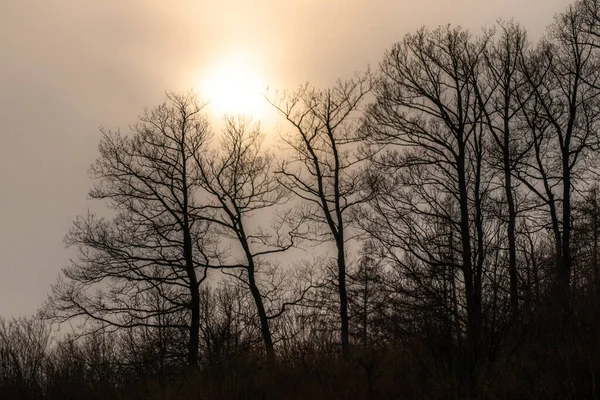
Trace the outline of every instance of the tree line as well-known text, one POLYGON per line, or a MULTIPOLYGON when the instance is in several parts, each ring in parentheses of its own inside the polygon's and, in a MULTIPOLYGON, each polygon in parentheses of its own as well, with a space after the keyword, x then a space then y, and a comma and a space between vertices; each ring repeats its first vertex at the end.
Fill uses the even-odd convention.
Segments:
MULTIPOLYGON (((322 90, 307 84, 291 92, 266 93, 267 100, 287 125, 277 146, 267 142, 259 124, 244 116, 225 116, 222 132, 214 133, 197 94, 167 94, 163 104, 145 110, 130 132, 102 130, 98 157, 89 170, 95 185, 88 195, 110 208, 106 217, 91 213, 78 217, 64 241, 78 253, 56 283, 42 312, 44 320, 77 325, 76 333, 51 344, 49 328, 40 320, 5 321, 0 327, 0 387, 38 386, 46 394, 55 375, 64 382, 99 381, 114 395, 124 383, 118 377, 139 378, 219 374, 201 392, 249 371, 290 369, 308 381, 318 383, 322 374, 345 384, 355 376, 366 399, 401 394, 416 398, 548 398, 596 398, 596 371, 600 371, 595 303, 600 298, 598 164, 600 101, 600 6, 593 0, 579 0, 556 17, 538 43, 529 41, 525 28, 513 21, 502 21, 476 34, 459 27, 421 28, 386 50, 377 70, 358 74, 322 90), (73 373, 65 363, 68 345, 80 357, 79 380, 64 380, 73 373), (550 383, 533 378, 521 387, 513 381, 544 372, 557 379, 550 383), (563 364, 556 367, 543 365, 545 356, 563 364)), ((238 398, 256 398, 255 389, 243 389, 238 398)), ((331 392, 344 398, 339 385, 331 392)))

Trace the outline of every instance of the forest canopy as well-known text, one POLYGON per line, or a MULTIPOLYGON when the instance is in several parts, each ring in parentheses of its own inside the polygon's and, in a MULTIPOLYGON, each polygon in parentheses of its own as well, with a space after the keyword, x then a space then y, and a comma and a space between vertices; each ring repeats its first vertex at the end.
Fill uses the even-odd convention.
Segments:
POLYGON ((167 93, 163 103, 146 109, 129 131, 102 130, 97 157, 88 171, 94 184, 88 196, 108 208, 107 213, 77 216, 64 241, 77 255, 63 270, 36 319, 0 320, 0 392, 11 398, 137 398, 161 392, 156 398, 340 398, 596 398, 600 375, 599 310, 600 297, 598 163, 600 131, 600 6, 594 0, 580 0, 556 16, 539 42, 531 42, 523 25, 507 20, 476 33, 452 26, 419 29, 388 47, 377 68, 335 82, 326 89, 306 84, 293 91, 267 92, 266 98, 285 126, 277 145, 266 141, 263 128, 249 116, 226 115, 221 132, 212 130, 200 93, 167 93), (75 327, 69 334, 52 332, 56 324, 75 327))

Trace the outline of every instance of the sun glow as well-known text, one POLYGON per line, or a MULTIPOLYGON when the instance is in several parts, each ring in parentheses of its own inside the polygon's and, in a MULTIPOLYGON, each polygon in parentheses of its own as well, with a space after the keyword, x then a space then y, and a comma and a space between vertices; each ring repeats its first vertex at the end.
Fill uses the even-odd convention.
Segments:
POLYGON ((267 103, 263 95, 267 85, 251 57, 242 55, 237 56, 226 58, 208 67, 198 82, 199 91, 201 96, 209 101, 209 108, 219 117, 225 114, 250 114, 256 121, 266 117, 267 103))

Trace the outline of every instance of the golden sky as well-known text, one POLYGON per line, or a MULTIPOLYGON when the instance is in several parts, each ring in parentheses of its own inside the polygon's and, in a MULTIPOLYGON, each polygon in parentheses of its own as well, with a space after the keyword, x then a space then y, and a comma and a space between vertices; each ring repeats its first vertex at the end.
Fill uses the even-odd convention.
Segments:
POLYGON ((251 0, 0 0, 0 291, 0 316, 14 316, 35 311, 72 253, 64 248, 62 240, 76 215, 85 212, 89 204, 85 197, 91 185, 86 170, 95 158, 100 126, 127 129, 145 107, 161 103, 165 90, 184 91, 194 87, 211 93, 213 109, 226 109, 228 104, 217 97, 241 85, 251 91, 264 84, 276 89, 293 89, 306 81, 322 87, 370 66, 375 68, 385 49, 422 25, 459 24, 474 31, 493 24, 498 17, 514 18, 528 28, 531 37, 538 37, 556 12, 562 11, 569 1, 557 0, 251 0), (235 76, 234 86, 223 77, 235 76))

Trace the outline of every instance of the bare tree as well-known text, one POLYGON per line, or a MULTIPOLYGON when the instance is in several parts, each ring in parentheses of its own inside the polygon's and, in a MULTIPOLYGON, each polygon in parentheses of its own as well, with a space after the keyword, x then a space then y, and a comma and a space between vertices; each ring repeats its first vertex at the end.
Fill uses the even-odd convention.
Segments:
POLYGON ((549 210, 556 251, 557 286, 564 305, 568 303, 572 265, 571 244, 571 215, 573 191, 583 180, 589 169, 593 149, 597 147, 598 104, 600 73, 597 45, 588 25, 588 17, 582 4, 578 3, 558 15, 541 44, 522 64, 522 70, 529 84, 523 94, 524 115, 533 149, 532 158, 517 170, 517 176, 539 199, 549 210))
POLYGON ((362 213, 361 223, 371 236, 387 249, 392 260, 412 278, 408 283, 428 292, 442 289, 450 295, 450 286, 456 284, 463 292, 466 311, 466 334, 469 347, 469 371, 471 384, 480 348, 482 325, 482 291, 488 241, 494 227, 493 222, 488 222, 484 212, 490 197, 490 181, 483 163, 487 147, 487 132, 482 123, 482 108, 478 98, 478 71, 489 36, 474 41, 469 33, 459 28, 444 27, 433 31, 422 29, 415 34, 410 34, 386 53, 381 64, 381 78, 375 89, 376 101, 368 111, 364 127, 367 141, 388 149, 372 159, 379 176, 380 193, 362 213), (461 271, 462 279, 454 281, 455 271, 461 271))
POLYGON ((492 139, 492 150, 488 162, 492 169, 498 170, 501 174, 500 180, 502 188, 500 203, 506 203, 506 216, 508 248, 508 268, 510 280, 510 301, 513 317, 517 316, 519 309, 519 296, 517 258, 517 217, 519 209, 519 194, 517 185, 513 181, 513 175, 517 166, 528 153, 531 146, 523 137, 525 133, 519 127, 522 103, 518 101, 518 91, 522 91, 527 82, 520 70, 521 61, 528 46, 525 30, 513 22, 499 22, 500 36, 489 42, 483 49, 482 73, 477 77, 477 95, 482 111, 483 119, 492 139))
POLYGON ((40 319, 34 318, 9 320, 0 319, 0 389, 6 396, 25 397, 28 392, 37 396, 42 396, 43 376, 51 342, 50 337, 50 326, 40 319))
POLYGON ((273 175, 273 155, 262 150, 263 136, 258 125, 253 125, 247 117, 230 117, 225 119, 225 127, 222 134, 220 151, 212 153, 210 157, 196 159, 200 174, 200 184, 208 197, 201 206, 218 233, 239 247, 239 260, 232 256, 216 265, 243 282, 250 291, 256 307, 261 332, 268 357, 273 360, 275 356, 272 333, 269 324, 270 320, 280 315, 290 303, 284 302, 278 311, 270 314, 264 302, 272 303, 270 297, 277 288, 261 293, 260 276, 268 273, 272 262, 268 257, 284 252, 293 247, 299 225, 290 224, 286 219, 287 214, 275 218, 270 231, 266 231, 250 219, 254 215, 268 216, 268 212, 275 213, 278 206, 286 202, 288 197, 286 192, 273 175))
POLYGON ((365 349, 374 344, 375 340, 384 340, 383 336, 376 334, 377 327, 385 317, 385 310, 390 297, 384 283, 385 277, 384 263, 385 259, 378 254, 377 245, 368 241, 362 247, 358 264, 354 271, 349 274, 349 282, 348 286, 350 310, 350 326, 355 330, 355 335, 365 349))
POLYGON ((252 297, 248 292, 247 287, 230 282, 222 282, 214 287, 205 287, 201 294, 203 299, 202 304, 202 318, 201 331, 203 339, 202 343, 208 369, 227 363, 235 364, 243 356, 253 351, 257 345, 261 344, 262 338, 260 332, 260 328, 256 326, 256 309, 252 297))
POLYGON ((100 322, 101 329, 110 330, 142 326, 164 328, 166 323, 161 319, 164 314, 189 313, 188 321, 166 325, 175 328, 183 328, 189 331, 187 357, 190 368, 198 365, 199 331, 200 319, 199 286, 206 277, 206 266, 211 258, 208 225, 193 212, 196 201, 194 197, 199 179, 195 161, 210 136, 208 123, 195 96, 168 94, 166 102, 155 108, 145 111, 138 124, 132 127, 133 135, 103 130, 103 136, 99 146, 100 156, 90 170, 90 174, 97 182, 90 194, 90 198, 102 200, 116 213, 109 220, 90 214, 78 218, 66 239, 67 246, 77 246, 78 256, 71 266, 63 270, 63 278, 53 289, 50 305, 59 321, 77 317, 100 322), (151 291, 162 299, 161 307, 144 301, 144 294, 151 291))
POLYGON ((368 73, 347 81, 339 81, 332 89, 318 90, 306 84, 295 92, 269 100, 274 107, 294 127, 294 132, 284 138, 287 149, 287 160, 281 162, 276 172, 280 183, 306 205, 300 216, 315 228, 307 238, 321 242, 333 240, 336 246, 337 282, 340 303, 341 335, 342 352, 345 357, 348 353, 349 341, 349 330, 348 299, 346 278, 348 267, 346 244, 350 238, 346 220, 353 207, 365 201, 372 196, 372 192, 364 191, 360 177, 360 167, 364 159, 358 151, 358 115, 365 97, 371 89, 372 76, 368 73))

